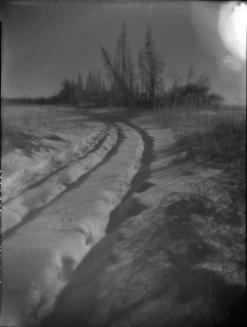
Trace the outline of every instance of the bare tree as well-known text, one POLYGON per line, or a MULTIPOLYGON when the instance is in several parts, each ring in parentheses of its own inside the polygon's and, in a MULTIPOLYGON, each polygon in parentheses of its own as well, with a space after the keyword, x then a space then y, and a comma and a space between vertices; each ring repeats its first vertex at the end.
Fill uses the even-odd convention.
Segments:
POLYGON ((84 93, 83 84, 81 76, 81 74, 78 74, 76 86, 76 95, 77 103, 80 103, 83 99, 84 93))
POLYGON ((151 105, 154 109, 156 97, 163 89, 163 74, 164 64, 157 53, 155 49, 154 41, 152 35, 152 31, 150 26, 146 26, 146 31, 145 40, 143 49, 140 50, 138 60, 138 64, 140 72, 141 82, 141 89, 144 89, 149 105, 151 105))
POLYGON ((101 46, 101 51, 104 64, 108 78, 109 81, 112 89, 113 87, 117 85, 120 85, 122 81, 121 78, 121 76, 117 67, 114 63, 111 57, 107 51, 101 46))

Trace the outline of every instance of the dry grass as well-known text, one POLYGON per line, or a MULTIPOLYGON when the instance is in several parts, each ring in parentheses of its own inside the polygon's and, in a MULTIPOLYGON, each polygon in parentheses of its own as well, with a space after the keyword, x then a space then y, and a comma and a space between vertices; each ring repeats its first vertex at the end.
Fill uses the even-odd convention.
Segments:
POLYGON ((204 123, 195 128, 184 131, 176 136, 177 138, 174 149, 177 154, 184 153, 183 160, 188 160, 195 161, 204 166, 216 167, 220 169, 224 172, 224 182, 221 186, 225 188, 232 197, 244 199, 245 198, 246 188, 246 173, 245 169, 246 161, 246 120, 236 116, 217 116, 212 119, 204 119, 204 123))
MULTIPOLYGON (((229 202, 224 202, 223 197, 215 199, 211 196, 209 191, 206 187, 200 186, 200 188, 196 187, 186 194, 179 194, 177 199, 166 208, 166 212, 167 230, 173 240, 177 240, 182 243, 176 257, 174 252, 171 258, 176 266, 180 269, 181 282, 179 282, 179 292, 184 302, 191 301, 197 297, 200 297, 210 310, 204 319, 209 319, 207 326, 214 326, 214 321, 218 321, 217 326, 234 326, 234 322, 239 326, 243 325, 241 320, 244 320, 245 276, 245 244, 244 219, 243 214, 237 217, 232 215, 232 204, 229 202)), ((216 193, 214 189, 212 193, 216 193)))
POLYGON ((245 159, 245 131, 246 133, 245 121, 241 120, 226 118, 217 118, 202 128, 179 135, 176 144, 177 151, 185 151, 187 154, 187 158, 192 159, 197 158, 211 163, 220 164, 231 164, 237 161, 245 159))
MULTIPOLYGON (((212 291, 218 294, 225 294, 234 285, 242 285, 245 274, 245 223, 246 205, 245 201, 246 193, 246 117, 244 112, 238 111, 234 112, 234 107, 228 110, 216 112, 197 112, 179 107, 175 113, 170 110, 163 114, 164 124, 176 130, 177 134, 174 150, 178 155, 178 164, 182 166, 185 161, 195 163, 205 168, 218 168, 223 172, 213 182, 209 190, 205 185, 199 186, 194 185, 188 194, 179 194, 177 199, 167 208, 168 224, 168 229, 174 239, 184 240, 187 249, 182 256, 189 266, 198 265, 206 266, 210 275, 216 268, 217 272, 217 284, 211 285, 212 291), (217 290, 219 283, 224 284, 221 290, 217 290)), ((227 308, 227 322, 231 320, 230 316, 235 319, 238 314, 238 306, 243 306, 243 296, 240 301, 238 295, 231 294, 231 307, 227 308)), ((228 305, 228 299, 223 295, 222 301, 228 305)), ((244 294, 244 287, 237 286, 241 289, 238 293, 244 294)), ((216 299, 210 299, 210 303, 215 303, 216 299)))

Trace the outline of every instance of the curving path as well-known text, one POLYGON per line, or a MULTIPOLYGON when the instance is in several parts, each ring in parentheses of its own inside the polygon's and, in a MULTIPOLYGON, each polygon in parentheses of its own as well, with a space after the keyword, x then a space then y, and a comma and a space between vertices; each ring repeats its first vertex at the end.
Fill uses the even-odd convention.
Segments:
POLYGON ((76 182, 88 173, 95 167, 102 162, 105 156, 110 154, 113 148, 118 146, 118 139, 120 139, 120 131, 113 126, 108 131, 108 133, 101 138, 97 140, 92 149, 81 157, 79 156, 75 159, 71 158, 70 162, 40 179, 40 180, 22 192, 18 196, 4 204, 4 212, 2 224, 2 230, 5 237, 12 233, 12 227, 17 228, 34 216, 33 213, 37 210, 47 205, 61 194, 69 190, 70 185, 76 182))
POLYGON ((95 244, 104 237, 111 211, 118 206, 130 188, 132 179, 140 169, 143 150, 145 145, 145 141, 139 131, 133 126, 122 123, 112 123, 108 136, 85 157, 51 175, 38 185, 25 191, 20 198, 10 201, 5 212, 14 214, 15 209, 18 213, 19 221, 12 219, 15 224, 6 227, 5 238, 3 242, 3 309, 0 318, 0 323, 20 326, 34 325, 51 310, 53 304, 59 292, 68 282, 74 270, 95 244))

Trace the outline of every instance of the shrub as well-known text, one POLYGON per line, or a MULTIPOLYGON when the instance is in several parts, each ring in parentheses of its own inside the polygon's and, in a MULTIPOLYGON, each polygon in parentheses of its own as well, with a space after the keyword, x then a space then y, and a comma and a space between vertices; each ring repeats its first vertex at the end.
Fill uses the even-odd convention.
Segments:
POLYGON ((225 164, 233 164, 236 162, 240 162, 245 161, 245 133, 246 129, 245 125, 245 121, 235 120, 228 118, 218 118, 208 126, 199 130, 197 129, 189 133, 178 136, 175 147, 179 151, 186 151, 188 159, 197 158, 205 162, 225 164))

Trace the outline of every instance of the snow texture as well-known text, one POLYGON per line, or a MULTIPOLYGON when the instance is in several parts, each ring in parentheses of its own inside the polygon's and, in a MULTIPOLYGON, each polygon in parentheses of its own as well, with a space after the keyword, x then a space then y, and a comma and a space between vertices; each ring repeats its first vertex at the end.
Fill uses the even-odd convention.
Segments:
MULTIPOLYGON (((107 137, 101 147, 97 150, 88 154, 86 157, 79 160, 73 161, 68 155, 63 153, 64 157, 64 162, 65 164, 66 158, 72 160, 72 162, 68 166, 47 178, 42 184, 27 190, 18 197, 8 202, 3 208, 2 231, 4 232, 22 221, 25 216, 35 210, 47 204, 57 196, 68 188, 70 184, 74 183, 78 179, 98 164, 105 156, 109 150, 113 147, 117 140, 117 133, 115 128, 111 128, 107 137)), ((28 177, 35 175, 32 169, 28 177)), ((40 171, 38 166, 38 172, 35 176, 39 176, 40 171)), ((19 185, 17 182, 17 188, 19 185)))
MULTIPOLYGON (((130 186, 132 179, 139 169, 144 145, 140 134, 134 129, 124 124, 118 124, 124 134, 123 142, 119 146, 116 152, 106 159, 87 179, 75 186, 71 185, 69 191, 64 193, 38 214, 25 224, 20 225, 18 229, 3 242, 3 260, 4 264, 3 277, 3 307, 0 320, 1 324, 13 324, 21 327, 36 323, 51 311, 55 300, 60 291, 69 282, 72 272, 95 244, 104 237, 106 228, 108 224, 110 212, 120 203, 130 186)), ((83 174, 91 170, 106 154, 116 141, 117 137, 116 130, 112 128, 103 145, 95 152, 91 153, 83 160, 72 164, 45 182, 35 190, 27 191, 21 198, 13 200, 5 209, 3 225, 5 229, 16 223, 29 212, 49 201, 75 181, 83 174), (12 223, 7 222, 7 217, 12 223)))

